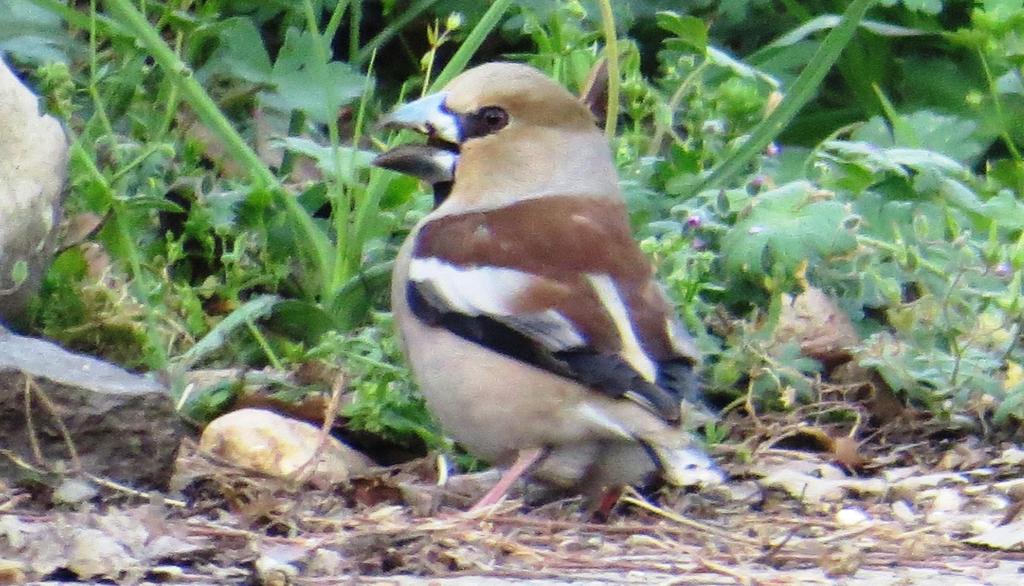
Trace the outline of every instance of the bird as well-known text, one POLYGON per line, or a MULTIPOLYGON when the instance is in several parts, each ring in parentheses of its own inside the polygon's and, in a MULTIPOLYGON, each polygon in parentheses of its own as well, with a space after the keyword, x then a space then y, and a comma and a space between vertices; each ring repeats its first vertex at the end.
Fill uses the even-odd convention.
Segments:
POLYGON ((714 418, 703 401, 697 371, 700 356, 632 233, 609 144, 587 105, 536 67, 512 62, 489 62, 464 71, 439 90, 396 108, 379 122, 384 129, 409 129, 427 136, 424 144, 405 144, 378 156, 372 164, 420 178, 434 187, 435 207, 410 232, 398 252, 392 276, 391 302, 403 350, 427 407, 445 432, 471 454, 505 469, 499 481, 472 509, 498 504, 524 475, 582 495, 602 510, 614 505, 623 487, 660 480, 676 485, 715 484, 722 476, 690 429, 714 418))

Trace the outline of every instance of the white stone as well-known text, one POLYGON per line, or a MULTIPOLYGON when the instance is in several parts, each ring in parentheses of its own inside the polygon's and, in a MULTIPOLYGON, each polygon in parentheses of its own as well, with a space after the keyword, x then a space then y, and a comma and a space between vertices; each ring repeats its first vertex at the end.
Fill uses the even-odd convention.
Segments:
POLYGON ((40 282, 54 248, 55 228, 58 224, 67 163, 67 139, 59 122, 50 116, 40 115, 38 99, 0 59, 0 321, 22 321, 24 306, 40 282))
MULTIPOLYGON (((306 422, 288 418, 268 410, 247 408, 228 413, 214 420, 204 429, 199 442, 200 449, 234 465, 277 477, 289 477, 296 474, 313 458, 319 443, 320 428, 306 422)), ((346 483, 351 475, 361 473, 373 464, 367 457, 328 435, 310 480, 323 484, 346 483)))
POLYGON ((852 508, 845 508, 838 511, 835 516, 835 520, 840 526, 847 527, 852 527, 863 524, 870 520, 870 518, 862 509, 850 507, 852 508))

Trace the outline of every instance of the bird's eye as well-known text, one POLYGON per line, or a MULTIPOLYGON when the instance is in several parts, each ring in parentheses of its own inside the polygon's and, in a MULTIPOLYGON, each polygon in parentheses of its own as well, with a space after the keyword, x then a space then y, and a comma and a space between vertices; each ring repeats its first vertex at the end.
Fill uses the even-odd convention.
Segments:
POLYGON ((492 132, 499 130, 507 125, 508 121, 508 113, 503 109, 496 106, 484 107, 480 112, 480 118, 487 128, 492 132))
POLYGON ((504 109, 497 106, 486 106, 464 115, 460 119, 461 141, 464 142, 471 139, 483 137, 499 131, 509 123, 509 113, 504 109))

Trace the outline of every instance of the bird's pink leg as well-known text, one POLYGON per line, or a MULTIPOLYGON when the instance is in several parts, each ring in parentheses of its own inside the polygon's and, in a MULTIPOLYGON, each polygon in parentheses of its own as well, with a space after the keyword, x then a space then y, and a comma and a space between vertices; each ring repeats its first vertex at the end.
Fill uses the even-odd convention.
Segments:
POLYGON ((613 488, 606 488, 601 491, 600 496, 597 500, 596 505, 591 512, 590 516, 593 521, 604 523, 609 519, 613 510, 618 503, 623 491, 623 487, 615 487, 613 488))
POLYGON ((474 511, 491 506, 499 502, 517 480, 540 460, 546 451, 543 447, 534 449, 519 451, 517 458, 510 468, 504 472, 498 482, 487 494, 471 507, 470 511, 474 511))

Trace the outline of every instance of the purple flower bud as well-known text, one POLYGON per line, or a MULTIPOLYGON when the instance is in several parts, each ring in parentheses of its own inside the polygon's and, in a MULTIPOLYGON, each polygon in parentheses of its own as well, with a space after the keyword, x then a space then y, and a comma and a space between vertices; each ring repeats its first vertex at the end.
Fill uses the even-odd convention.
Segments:
POLYGON ((776 143, 772 142, 765 148, 765 156, 774 158, 778 156, 781 152, 781 148, 776 143))
POLYGON ((1009 277, 1013 272, 1012 266, 1007 262, 1001 262, 994 268, 994 272, 998 277, 1003 278, 1009 277))
POLYGON ((686 227, 693 229, 699 229, 703 224, 703 220, 701 216, 694 214, 689 216, 686 220, 686 227))

